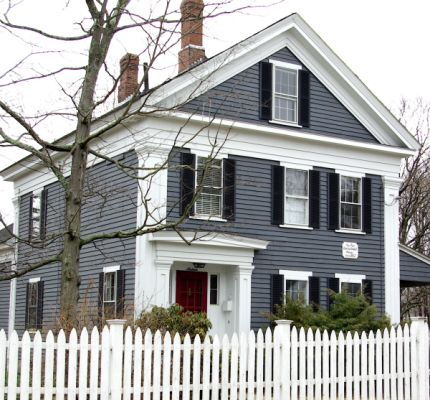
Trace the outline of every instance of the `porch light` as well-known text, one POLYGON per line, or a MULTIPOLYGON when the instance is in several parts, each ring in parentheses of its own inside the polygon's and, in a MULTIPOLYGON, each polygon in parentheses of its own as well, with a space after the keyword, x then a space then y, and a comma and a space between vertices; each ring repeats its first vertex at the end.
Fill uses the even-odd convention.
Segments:
POLYGON ((201 269, 205 268, 205 263, 199 263, 193 262, 195 263, 192 263, 195 269, 201 269))

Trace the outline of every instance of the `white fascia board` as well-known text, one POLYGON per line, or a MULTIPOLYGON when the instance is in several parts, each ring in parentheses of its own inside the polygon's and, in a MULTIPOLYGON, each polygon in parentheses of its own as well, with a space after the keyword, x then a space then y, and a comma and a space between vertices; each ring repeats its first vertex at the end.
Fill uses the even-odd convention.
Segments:
POLYGON ((342 284, 342 282, 347 283, 360 283, 360 285, 365 278, 366 280, 366 275, 350 274, 344 274, 336 273, 335 276, 335 278, 339 279, 342 284))
POLYGON ((312 271, 308 271, 288 270, 279 270, 279 274, 283 275, 285 279, 294 280, 302 280, 307 281, 309 277, 313 276, 313 272, 312 271))
POLYGON ((226 247, 251 248, 257 250, 266 249, 269 243, 268 241, 233 235, 223 233, 203 232, 181 232, 181 236, 172 231, 159 231, 161 232, 154 233, 150 235, 149 241, 156 242, 185 243, 184 239, 191 242, 194 245, 208 245, 226 247))
POLYGON ((405 245, 401 244, 399 244, 399 249, 405 253, 417 259, 418 260, 423 262, 429 265, 430 267, 430 258, 412 249, 405 245))

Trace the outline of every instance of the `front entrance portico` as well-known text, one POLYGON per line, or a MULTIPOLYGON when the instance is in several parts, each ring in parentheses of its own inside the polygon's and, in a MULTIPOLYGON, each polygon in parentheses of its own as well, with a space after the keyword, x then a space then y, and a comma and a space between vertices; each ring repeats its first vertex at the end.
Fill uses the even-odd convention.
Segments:
POLYGON ((269 242, 225 234, 182 232, 181 236, 191 240, 188 245, 177 233, 165 231, 154 234, 150 240, 153 246, 155 277, 155 285, 153 292, 154 305, 165 306, 175 303, 186 304, 187 300, 184 296, 189 296, 191 302, 200 297, 202 303, 196 308, 206 309, 213 326, 211 333, 228 334, 250 331, 251 301, 251 276, 254 268, 253 264, 254 252, 266 248, 269 242), (189 279, 189 288, 183 289, 185 276, 189 279), (197 286, 205 291, 205 295, 199 296, 197 286), (183 293, 178 293, 178 278, 180 291, 184 289, 183 293), (191 273, 202 274, 199 278, 191 273), (197 288, 195 294, 192 287, 197 288))

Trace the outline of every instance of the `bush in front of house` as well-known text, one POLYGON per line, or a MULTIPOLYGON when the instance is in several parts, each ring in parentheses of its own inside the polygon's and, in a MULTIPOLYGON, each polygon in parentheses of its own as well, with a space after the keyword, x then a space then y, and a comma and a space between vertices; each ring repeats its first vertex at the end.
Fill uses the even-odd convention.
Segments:
POLYGON ((149 329, 154 333, 158 330, 164 335, 168 331, 173 337, 177 332, 182 338, 188 333, 192 339, 198 334, 203 339, 212 326, 212 324, 205 313, 194 313, 190 311, 185 311, 179 304, 174 304, 167 308, 159 307, 154 307, 149 311, 143 311, 135 322, 135 326, 141 328, 143 332, 149 329))
POLYGON ((269 320, 273 322, 278 319, 285 319, 293 321, 293 325, 299 328, 308 328, 332 331, 337 331, 366 332, 380 330, 391 327, 390 319, 385 315, 379 315, 376 306, 370 304, 364 295, 360 294, 354 297, 344 293, 331 293, 331 305, 328 311, 312 305, 307 305, 303 299, 293 300, 288 297, 285 300, 284 304, 275 306, 275 312, 268 315, 269 320))

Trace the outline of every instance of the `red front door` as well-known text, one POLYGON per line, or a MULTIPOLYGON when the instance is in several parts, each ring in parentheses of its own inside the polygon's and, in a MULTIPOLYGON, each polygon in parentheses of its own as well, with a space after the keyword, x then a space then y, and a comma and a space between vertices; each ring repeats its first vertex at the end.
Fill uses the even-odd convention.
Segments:
POLYGON ((207 272, 199 272, 177 271, 176 274, 176 303, 182 306, 185 310, 195 312, 207 312, 207 272))

